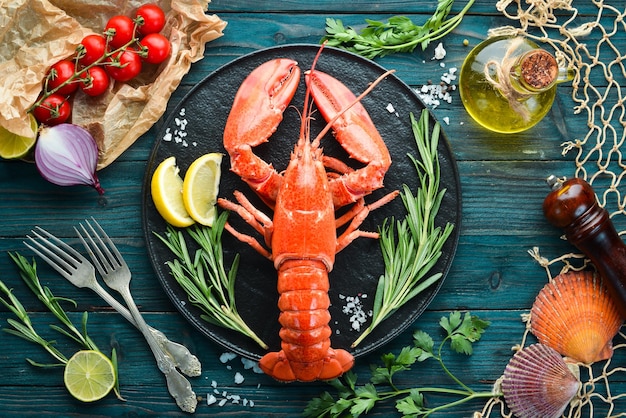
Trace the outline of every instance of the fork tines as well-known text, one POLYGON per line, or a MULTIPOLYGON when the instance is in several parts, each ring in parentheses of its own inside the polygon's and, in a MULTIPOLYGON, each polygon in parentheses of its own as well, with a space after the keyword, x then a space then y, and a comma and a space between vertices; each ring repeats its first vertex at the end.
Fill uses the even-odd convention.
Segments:
POLYGON ((64 276, 76 270, 78 265, 86 261, 82 255, 70 246, 41 227, 37 226, 31 231, 35 238, 27 235, 29 242, 24 241, 25 245, 52 267, 64 276))
POLYGON ((92 218, 93 223, 96 227, 95 229, 88 220, 84 220, 87 228, 81 223, 80 226, 83 232, 82 234, 76 227, 74 228, 85 249, 89 252, 91 257, 99 271, 107 273, 126 264, 113 242, 96 220, 92 218))

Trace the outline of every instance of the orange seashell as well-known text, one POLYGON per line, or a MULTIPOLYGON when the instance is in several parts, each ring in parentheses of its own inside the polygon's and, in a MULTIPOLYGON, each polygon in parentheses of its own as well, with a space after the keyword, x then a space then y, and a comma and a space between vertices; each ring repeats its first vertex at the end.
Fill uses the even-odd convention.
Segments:
POLYGON ((540 291, 531 310, 531 330, 541 343, 553 348, 562 355, 576 361, 588 364, 611 358, 613 351, 612 340, 622 325, 623 319, 602 281, 589 271, 564 273, 557 276, 540 291))
POLYGON ((519 351, 512 357, 505 369, 501 387, 507 406, 518 418, 559 418, 563 412, 577 393, 581 385, 579 379, 572 373, 563 359, 553 348, 540 344, 534 344, 519 351))

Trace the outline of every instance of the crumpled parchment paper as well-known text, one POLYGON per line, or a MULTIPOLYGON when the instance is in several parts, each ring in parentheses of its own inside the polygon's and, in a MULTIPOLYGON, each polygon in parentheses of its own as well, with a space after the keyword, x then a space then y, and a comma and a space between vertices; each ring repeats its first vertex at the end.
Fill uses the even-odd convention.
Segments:
MULTIPOLYGON (((0 125, 17 134, 29 137, 33 135, 30 128, 27 110, 37 99, 42 89, 42 82, 50 66, 61 59, 71 57, 83 37, 91 33, 102 33, 107 20, 114 15, 123 14, 132 18, 137 7, 147 2, 138 0, 1 0, 0 13, 0 125)), ((216 16, 206 13, 210 0, 156 0, 166 13, 166 25, 162 32, 171 42, 172 50, 169 60, 158 66, 145 64, 139 77, 126 83, 114 82, 103 96, 93 98, 79 92, 73 95, 71 123, 83 126, 90 131, 98 143, 99 155, 98 170, 106 167, 128 148, 158 120, 164 112, 169 98, 193 63, 203 58, 206 43, 222 35, 226 23, 216 16)))

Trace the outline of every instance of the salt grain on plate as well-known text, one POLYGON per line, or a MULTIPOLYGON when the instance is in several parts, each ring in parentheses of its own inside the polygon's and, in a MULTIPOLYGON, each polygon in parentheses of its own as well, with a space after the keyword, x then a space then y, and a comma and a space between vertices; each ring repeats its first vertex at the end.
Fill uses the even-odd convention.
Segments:
MULTIPOLYGON (((188 120, 184 117, 186 113, 185 108, 181 108, 178 115, 179 117, 174 117, 174 122, 175 128, 173 132, 170 127, 166 128, 165 134, 162 139, 168 142, 174 141, 175 143, 180 144, 184 147, 188 147, 189 143, 184 139, 187 135, 186 128, 188 124, 188 120)), ((197 145, 196 141, 191 143, 195 146, 197 145)))
POLYGON ((347 296, 340 294, 339 298, 345 301, 345 304, 342 308, 342 312, 348 316, 352 329, 356 331, 360 331, 362 325, 367 322, 368 318, 372 316, 372 311, 365 312, 362 300, 367 298, 367 294, 360 294, 356 296, 347 296))
POLYGON ((211 405, 217 402, 217 398, 213 395, 212 394, 208 394, 207 397, 207 405, 211 405))

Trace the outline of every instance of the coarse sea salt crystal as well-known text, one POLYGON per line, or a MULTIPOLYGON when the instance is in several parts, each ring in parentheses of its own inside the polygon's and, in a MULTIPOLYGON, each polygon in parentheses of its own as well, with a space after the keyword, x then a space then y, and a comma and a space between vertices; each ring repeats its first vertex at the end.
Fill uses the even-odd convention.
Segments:
POLYGON ((211 405, 217 402, 217 398, 213 395, 212 394, 208 394, 207 399, 207 405, 211 405))
POLYGON ((441 59, 445 58, 446 54, 446 51, 443 45, 443 43, 439 43, 435 49, 434 54, 435 52, 433 59, 441 60, 441 59))
POLYGON ((252 369, 253 372, 258 374, 262 374, 264 373, 260 367, 259 366, 257 361, 251 360, 243 357, 242 356, 241 361, 243 365, 246 370, 252 369))
POLYGON ((239 385, 239 384, 243 383, 244 379, 244 378, 242 374, 238 372, 237 371, 234 377, 234 380, 235 384, 239 385))
POLYGON ((232 360, 238 356, 234 353, 229 352, 225 352, 220 355, 220 359, 219 357, 221 363, 226 363, 231 360, 232 360))

